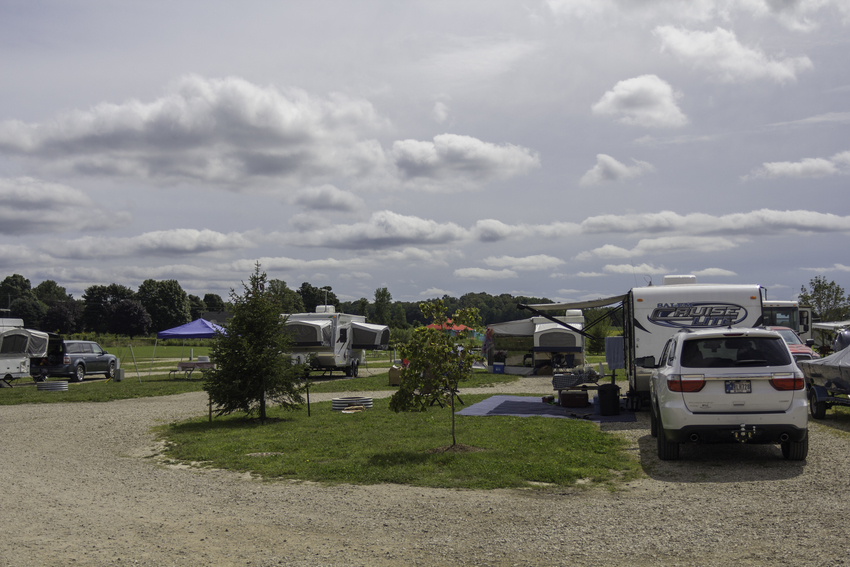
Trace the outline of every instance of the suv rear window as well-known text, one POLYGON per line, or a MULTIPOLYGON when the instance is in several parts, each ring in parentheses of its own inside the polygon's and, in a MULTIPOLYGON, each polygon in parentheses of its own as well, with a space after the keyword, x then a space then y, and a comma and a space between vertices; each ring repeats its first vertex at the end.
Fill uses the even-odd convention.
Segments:
POLYGON ((685 341, 682 349, 681 366, 691 368, 722 368, 746 366, 784 366, 791 363, 791 359, 784 342, 781 338, 763 337, 724 337, 698 338, 685 341))

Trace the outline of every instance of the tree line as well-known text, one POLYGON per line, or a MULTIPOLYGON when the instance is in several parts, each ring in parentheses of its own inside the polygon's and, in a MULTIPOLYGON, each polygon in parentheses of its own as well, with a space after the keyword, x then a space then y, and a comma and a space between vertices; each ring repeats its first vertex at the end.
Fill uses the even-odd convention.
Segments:
MULTIPOLYGON (((206 312, 228 312, 234 306, 213 292, 202 297, 186 293, 177 280, 145 280, 136 291, 121 284, 93 285, 85 289, 82 298, 76 299, 54 280, 46 280, 33 287, 28 279, 19 274, 13 274, 0 281, 0 305, 5 309, 0 315, 23 319, 26 327, 64 334, 88 332, 99 334, 109 333, 133 337, 144 336, 198 319, 206 312)), ((394 329, 406 329, 429 324, 419 307, 421 302, 394 301, 387 287, 376 289, 372 298, 363 297, 353 301, 340 301, 330 286, 315 287, 307 281, 294 289, 278 278, 267 281, 268 294, 281 314, 314 312, 318 305, 332 305, 339 312, 366 316, 368 322, 387 325, 394 329)), ((494 295, 481 292, 464 294, 458 298, 445 295, 441 298, 449 318, 460 309, 477 308, 484 326, 529 317, 529 312, 517 308, 518 303, 552 303, 550 299, 506 294, 494 295)), ((824 321, 850 319, 850 299, 840 285, 819 275, 800 290, 799 301, 812 306, 816 317, 824 321)))
MULTIPOLYGON (((112 334, 134 337, 143 336, 183 324, 201 317, 207 312, 230 312, 234 306, 213 292, 202 297, 186 293, 177 280, 146 280, 135 290, 121 284, 93 285, 85 289, 82 298, 76 299, 54 280, 46 280, 33 287, 30 280, 19 274, 13 274, 0 281, 0 305, 5 309, 0 315, 23 319, 25 327, 63 334, 83 333, 112 334)), ((387 325, 394 329, 406 329, 428 324, 419 307, 421 302, 393 301, 388 287, 378 288, 371 299, 363 297, 354 301, 340 301, 330 286, 317 287, 305 281, 295 290, 279 279, 271 279, 266 282, 267 293, 281 314, 315 312, 318 305, 332 305, 337 312, 366 316, 368 322, 387 325)), ((503 294, 494 296, 483 292, 465 294, 458 298, 445 295, 441 298, 450 317, 460 309, 477 308, 485 325, 529 317, 528 313, 517 308, 517 303, 551 303, 550 299, 503 294)))

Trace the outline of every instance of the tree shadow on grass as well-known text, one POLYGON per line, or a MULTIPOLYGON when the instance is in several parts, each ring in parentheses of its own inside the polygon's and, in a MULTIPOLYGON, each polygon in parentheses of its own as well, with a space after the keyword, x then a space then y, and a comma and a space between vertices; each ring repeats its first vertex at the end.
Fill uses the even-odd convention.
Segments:
POLYGON ((202 433, 217 430, 226 430, 249 429, 268 426, 295 421, 294 417, 267 417, 265 421, 265 425, 262 425, 259 418, 242 416, 243 417, 214 418, 212 422, 206 421, 196 421, 171 424, 168 429, 176 433, 202 433))

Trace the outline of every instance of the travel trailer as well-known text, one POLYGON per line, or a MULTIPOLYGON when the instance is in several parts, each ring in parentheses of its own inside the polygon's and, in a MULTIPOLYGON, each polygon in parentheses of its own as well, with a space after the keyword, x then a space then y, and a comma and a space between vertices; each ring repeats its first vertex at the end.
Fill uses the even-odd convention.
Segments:
POLYGON ((668 339, 683 328, 701 329, 727 327, 757 327, 763 324, 761 285, 717 284, 698 284, 694 275, 664 276, 661 286, 650 285, 631 289, 626 294, 590 301, 554 304, 541 304, 526 306, 536 311, 591 308, 618 305, 618 311, 622 311, 623 329, 622 340, 626 373, 629 381, 627 396, 628 408, 637 410, 650 399, 649 381, 652 371, 648 368, 660 360, 663 348, 668 339))
POLYGON ((346 376, 356 377, 361 360, 361 353, 365 350, 386 350, 389 342, 389 328, 384 325, 367 324, 365 316, 337 313, 333 305, 318 305, 315 313, 285 314, 287 330, 291 333, 293 361, 299 364, 308 364, 311 370, 329 373, 336 371, 344 371, 346 376))

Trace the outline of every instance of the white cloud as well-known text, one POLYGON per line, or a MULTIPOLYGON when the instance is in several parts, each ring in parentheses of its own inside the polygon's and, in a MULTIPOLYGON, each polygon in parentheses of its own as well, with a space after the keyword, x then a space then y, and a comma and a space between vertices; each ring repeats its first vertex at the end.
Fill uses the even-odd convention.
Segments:
POLYGON ((121 226, 130 223, 130 216, 127 212, 107 210, 97 204, 82 191, 61 184, 53 183, 29 177, 0 178, 0 234, 18 235, 32 233, 83 231, 90 230, 102 230, 121 226))
POLYGON ((433 287, 419 293, 419 296, 424 297, 429 297, 440 298, 445 295, 452 296, 453 292, 433 287))
MULTIPOLYGON (((135 237, 124 238, 106 237, 85 237, 64 242, 58 256, 65 258, 83 259, 134 256, 182 256, 252 248, 256 245, 242 233, 225 234, 209 230, 179 229, 144 233, 135 237)), ((56 250, 55 243, 49 243, 43 246, 44 251, 50 253, 56 250)))
POLYGON ((384 153, 376 141, 362 138, 363 133, 384 129, 387 124, 367 101, 350 99, 339 94, 321 100, 295 88, 281 91, 273 87, 261 87, 237 77, 211 79, 190 75, 179 80, 169 92, 149 104, 134 100, 119 104, 102 103, 86 111, 74 111, 40 124, 7 121, 0 123, 0 151, 40 159, 88 175, 128 176, 140 178, 184 178, 228 184, 253 178, 272 178, 310 181, 333 175, 364 175, 383 165, 384 153))
POLYGON ((474 137, 451 134, 443 134, 434 137, 433 142, 413 140, 394 141, 390 154, 403 179, 412 180, 423 178, 427 181, 434 180, 451 180, 453 184, 470 182, 479 183, 494 179, 505 179, 525 173, 540 166, 539 156, 529 149, 509 144, 498 145, 482 141, 474 137))
POLYGON ((463 279, 507 279, 519 277, 515 271, 506 269, 500 270, 494 270, 479 268, 462 268, 454 271, 454 276, 463 279))
POLYGON ((550 256, 541 254, 521 258, 508 256, 490 257, 484 259, 483 263, 490 267, 499 268, 510 268, 514 270, 534 270, 551 269, 564 264, 564 260, 550 256))
POLYGON ((670 211, 655 213, 616 215, 601 215, 588 218, 581 223, 582 233, 591 234, 608 232, 615 233, 665 233, 692 235, 706 234, 739 235, 787 234, 808 233, 850 232, 850 216, 843 216, 804 210, 793 210, 780 211, 768 209, 760 209, 746 213, 736 213, 718 216, 701 213, 695 213, 683 215, 670 211))
POLYGON ((476 239, 483 242, 495 242, 522 235, 526 229, 521 225, 510 225, 494 219, 477 220, 473 227, 472 231, 476 239))
POLYGON ((774 123, 769 126, 801 126, 815 124, 845 124, 850 123, 850 112, 831 112, 813 116, 798 120, 774 123))
POLYGON ((678 93, 674 92, 670 84, 655 75, 643 75, 618 82, 610 91, 606 92, 598 102, 591 107, 595 115, 609 116, 624 124, 652 128, 675 128, 685 126, 689 121, 676 104, 676 99, 682 96, 678 93))
POLYGON ((312 187, 303 189, 297 192, 294 199, 295 203, 309 209, 324 211, 328 210, 337 211, 354 211, 363 207, 364 203, 362 199, 350 192, 341 190, 332 185, 326 185, 316 187, 312 187))
POLYGON ((646 263, 638 265, 626 264, 612 265, 614 264, 604 265, 603 270, 608 273, 621 274, 653 275, 662 274, 669 274, 671 270, 662 266, 657 267, 646 263))
POLYGON ((498 39, 463 36, 458 38, 452 38, 443 49, 424 60, 418 67, 420 73, 428 77, 431 84, 452 85, 462 85, 472 82, 487 81, 511 71, 523 60, 539 51, 543 45, 539 42, 510 39, 498 39))
POLYGON ((648 0, 637 2, 633 0, 547 0, 548 6, 557 17, 574 18, 586 21, 605 21, 614 26, 622 21, 663 22, 678 21, 692 23, 703 23, 713 21, 728 22, 740 14, 746 17, 771 18, 790 30, 801 32, 815 31, 821 24, 837 15, 846 25, 850 20, 850 5, 844 0, 648 0))
POLYGON ((850 266, 838 263, 834 263, 832 267, 810 268, 802 268, 803 270, 817 272, 817 273, 838 272, 850 272, 850 266))
POLYGON ((581 186, 588 186, 599 185, 608 182, 614 182, 631 179, 642 175, 645 173, 654 171, 655 167, 646 162, 633 159, 634 165, 626 165, 605 154, 597 154, 597 162, 595 166, 584 174, 580 181, 581 186))
POLYGON ((652 254, 679 252, 714 252, 738 247, 738 243, 724 237, 710 237, 681 235, 647 239, 641 239, 634 248, 628 249, 608 244, 599 247, 589 252, 583 252, 576 257, 577 260, 587 260, 594 257, 613 259, 618 258, 632 258, 652 254))
POLYGON ((693 271, 692 273, 697 276, 702 277, 731 277, 739 275, 732 271, 719 268, 707 268, 701 270, 693 271))
POLYGON ((833 155, 831 158, 805 158, 797 162, 766 162, 741 179, 745 180, 763 178, 771 179, 784 177, 803 178, 820 178, 850 172, 850 150, 833 155))
POLYGON ((703 69, 723 81, 730 82, 763 79, 769 79, 779 83, 794 82, 799 71, 810 69, 814 66, 808 57, 785 58, 781 60, 770 59, 762 50, 743 46, 738 41, 733 32, 717 27, 713 32, 691 31, 670 26, 658 26, 653 32, 660 38, 662 51, 669 51, 681 61, 697 69, 703 69))
POLYGON ((281 235, 282 240, 291 244, 314 247, 328 247, 346 249, 368 249, 394 247, 412 244, 444 244, 457 241, 468 237, 468 231, 453 223, 442 223, 413 216, 405 216, 385 210, 373 213, 368 221, 347 225, 337 223, 333 227, 297 235, 281 235))

